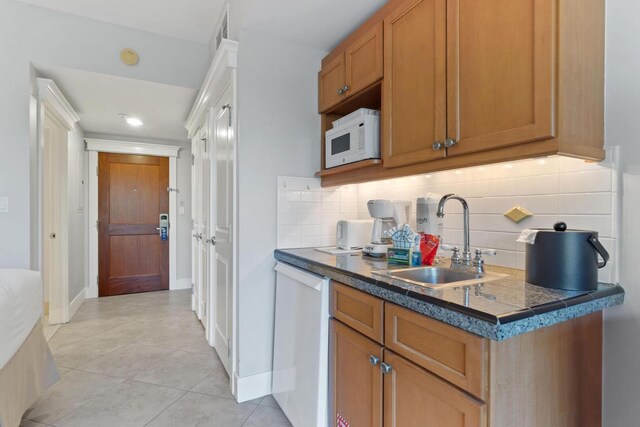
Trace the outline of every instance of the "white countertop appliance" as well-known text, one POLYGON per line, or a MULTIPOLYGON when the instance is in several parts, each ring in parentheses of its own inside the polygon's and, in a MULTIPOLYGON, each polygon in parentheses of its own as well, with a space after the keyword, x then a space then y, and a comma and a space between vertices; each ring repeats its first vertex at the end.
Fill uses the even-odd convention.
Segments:
POLYGON ((363 254, 375 257, 381 257, 386 256, 387 249, 392 246, 391 239, 386 232, 394 227, 401 226, 408 222, 410 214, 411 202, 399 200, 389 200, 379 199, 377 200, 369 200, 367 204, 369 213, 374 220, 371 237, 371 242, 363 248, 363 254))
POLYGON ((330 168, 368 159, 380 159, 380 120, 379 111, 362 108, 352 113, 333 123, 335 127, 325 132, 325 167, 330 168))
POLYGON ((328 412, 329 298, 329 279, 308 272, 278 261, 275 269, 277 273, 272 387, 272 394, 294 427, 328 426, 328 412))
POLYGON ((337 248, 345 250, 359 249, 365 246, 370 240, 373 224, 373 220, 341 220, 337 222, 336 231, 336 244, 337 248))

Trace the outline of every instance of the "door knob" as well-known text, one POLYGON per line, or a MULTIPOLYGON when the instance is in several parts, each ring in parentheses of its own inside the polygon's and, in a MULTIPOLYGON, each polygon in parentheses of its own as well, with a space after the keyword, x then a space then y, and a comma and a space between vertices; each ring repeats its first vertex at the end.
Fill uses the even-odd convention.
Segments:
POLYGON ((432 148, 434 151, 438 151, 442 149, 443 145, 440 141, 436 141, 432 144, 432 148))
POLYGON ((50 233, 49 237, 52 239, 55 239, 56 237, 56 233, 50 233))
POLYGON ((453 140, 455 139, 447 138, 444 143, 444 145, 446 148, 450 148, 456 145, 457 143, 457 141, 453 140))
POLYGON ((376 366, 380 361, 380 360, 377 356, 373 355, 370 355, 369 358, 369 362, 372 366, 376 366))
POLYGON ((342 88, 340 88, 337 90, 337 94, 339 95, 343 95, 345 92, 346 91, 342 88))
POLYGON ((391 365, 384 362, 382 362, 381 365, 381 370, 383 374, 387 374, 391 372, 392 371, 392 367, 391 365))
POLYGON ((216 240, 215 236, 210 237, 212 238, 206 240, 206 243, 210 243, 210 244, 215 246, 216 244, 216 240))

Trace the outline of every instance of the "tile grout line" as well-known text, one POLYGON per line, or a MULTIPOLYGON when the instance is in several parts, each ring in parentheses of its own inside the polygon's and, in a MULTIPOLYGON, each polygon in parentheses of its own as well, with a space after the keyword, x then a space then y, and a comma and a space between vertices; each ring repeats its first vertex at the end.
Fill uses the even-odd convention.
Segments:
POLYGON ((186 391, 182 394, 166 407, 163 409, 155 416, 145 424, 143 425, 145 426, 149 425, 151 423, 156 419, 163 413, 169 409, 172 406, 179 400, 183 397, 189 392, 187 391, 186 391))

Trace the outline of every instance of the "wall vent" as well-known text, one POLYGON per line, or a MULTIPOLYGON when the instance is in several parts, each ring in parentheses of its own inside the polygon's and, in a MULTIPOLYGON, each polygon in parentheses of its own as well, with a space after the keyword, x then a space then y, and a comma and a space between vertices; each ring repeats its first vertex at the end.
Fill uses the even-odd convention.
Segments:
POLYGON ((223 39, 229 39, 229 8, 228 3, 224 7, 223 13, 219 21, 216 32, 216 52, 219 47, 223 39))

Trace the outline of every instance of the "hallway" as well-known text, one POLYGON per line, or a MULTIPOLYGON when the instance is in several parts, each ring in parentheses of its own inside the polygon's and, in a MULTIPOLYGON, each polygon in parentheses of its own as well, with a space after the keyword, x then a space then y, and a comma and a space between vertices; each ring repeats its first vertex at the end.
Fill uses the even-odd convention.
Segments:
POLYGON ((61 326, 49 342, 61 375, 61 380, 43 395, 33 407, 26 412, 22 426, 76 426, 80 427, 119 426, 290 426, 289 422, 271 396, 237 405, 230 392, 228 377, 214 350, 207 345, 201 325, 190 308, 191 294, 189 290, 144 293, 86 300, 70 323, 61 326))

